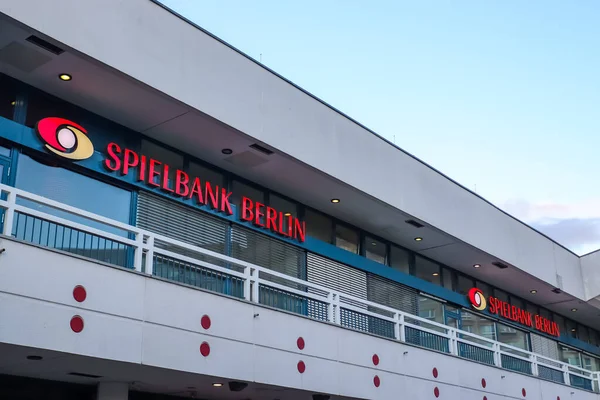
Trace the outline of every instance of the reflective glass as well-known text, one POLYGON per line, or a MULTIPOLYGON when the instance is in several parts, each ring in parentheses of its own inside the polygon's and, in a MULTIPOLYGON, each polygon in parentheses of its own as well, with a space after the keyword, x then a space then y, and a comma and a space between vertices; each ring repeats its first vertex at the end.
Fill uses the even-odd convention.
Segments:
POLYGON ((380 241, 366 235, 364 245, 365 253, 365 257, 369 259, 377 262, 383 264, 387 263, 386 262, 387 248, 386 244, 380 241))
POLYGON ((505 344, 511 345, 511 346, 526 350, 529 350, 528 338, 528 334, 526 332, 514 328, 505 324, 497 323, 497 329, 498 341, 505 344))
POLYGON ((440 268, 439 264, 416 255, 415 272, 415 276, 422 279, 440 286, 440 268))
POLYGON ((340 224, 336 224, 335 229, 335 245, 338 247, 354 253, 358 253, 358 249, 359 237, 358 231, 352 229, 344 225, 340 224))
POLYGON ((389 263, 392 268, 409 275, 410 269, 410 259, 411 255, 408 251, 398 247, 392 245, 390 249, 390 261, 389 263))
POLYGON ((332 239, 333 229, 333 223, 332 219, 325 215, 310 209, 306 209, 305 214, 305 218, 307 235, 319 240, 323 241, 327 243, 331 243, 332 239))

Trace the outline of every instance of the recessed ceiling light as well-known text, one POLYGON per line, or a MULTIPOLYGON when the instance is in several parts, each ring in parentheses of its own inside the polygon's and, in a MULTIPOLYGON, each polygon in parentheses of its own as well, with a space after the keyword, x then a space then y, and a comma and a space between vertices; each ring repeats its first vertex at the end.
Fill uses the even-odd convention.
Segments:
POLYGON ((431 275, 436 276, 440 275, 439 274, 438 272, 435 272, 431 275))
POLYGON ((290 216, 293 215, 289 212, 287 212, 283 215, 286 216, 290 216))
POLYGON ((482 266, 479 264, 474 264, 473 267, 475 268, 479 268, 482 266))
POLYGON ((577 310, 577 308, 572 308, 571 310, 572 312, 576 312, 577 310))
POLYGON ((11 101, 10 105, 11 103, 11 106, 15 106, 16 105, 16 101, 12 100, 14 101, 11 101))
POLYGON ((378 244, 375 242, 371 242, 372 247, 373 246, 376 246, 378 244))
POLYGON ((59 79, 63 81, 68 81, 72 80, 72 76, 69 74, 64 73, 59 75, 59 79))
POLYGON ((213 383, 212 386, 215 387, 221 387, 224 385, 221 383, 213 383))
POLYGON ((531 290, 530 291, 531 294, 536 294, 537 292, 537 290, 533 289, 531 290))
POLYGON ((572 327, 571 332, 576 332, 576 330, 577 329, 573 328, 572 327))
POLYGON ((223 148, 221 152, 226 155, 229 155, 233 153, 232 149, 227 148, 223 148))
POLYGON ((418 242, 422 241, 424 239, 421 237, 415 237, 414 240, 418 242))
POLYGON ((37 361, 44 359, 43 358, 42 356, 34 355, 30 355, 26 357, 28 360, 32 360, 37 361))
POLYGON ((331 203, 335 203, 334 204, 340 203, 340 199, 339 199, 333 198, 335 199, 331 199, 331 203))

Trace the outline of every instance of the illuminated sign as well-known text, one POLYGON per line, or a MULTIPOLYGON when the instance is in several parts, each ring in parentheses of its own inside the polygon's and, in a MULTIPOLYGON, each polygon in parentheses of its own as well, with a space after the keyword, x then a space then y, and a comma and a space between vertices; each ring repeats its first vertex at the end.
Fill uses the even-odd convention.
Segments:
MULTIPOLYGON (((169 165, 126 148, 122 149, 117 143, 109 143, 107 147, 107 157, 104 161, 104 166, 109 170, 124 176, 129 174, 133 168, 137 168, 136 176, 137 180, 175 196, 195 200, 197 204, 209 206, 228 215, 232 215, 233 211, 230 201, 232 193, 223 188, 196 177, 190 176, 184 171, 179 169, 173 170, 169 165), (174 175, 174 182, 169 178, 174 175)), ((250 222, 257 226, 274 232, 282 236, 305 242, 305 222, 300 220, 288 213, 287 215, 282 212, 246 197, 241 197, 240 219, 250 222)))
POLYGON ((94 152, 94 148, 91 141, 87 136, 87 131, 79 125, 71 121, 56 117, 49 117, 41 120, 36 124, 36 132, 44 143, 46 149, 61 157, 73 160, 83 160, 91 157, 94 152))
POLYGON ((484 311, 489 304, 488 312, 535 329, 546 334, 558 337, 560 336, 560 332, 558 324, 549 320, 542 316, 535 314, 529 312, 490 295, 486 300, 481 290, 477 288, 471 288, 467 296, 473 308, 479 311, 484 311))

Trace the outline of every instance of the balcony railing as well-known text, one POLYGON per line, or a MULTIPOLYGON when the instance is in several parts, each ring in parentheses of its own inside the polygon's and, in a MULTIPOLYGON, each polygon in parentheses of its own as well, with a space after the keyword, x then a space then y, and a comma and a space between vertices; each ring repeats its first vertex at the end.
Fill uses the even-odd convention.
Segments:
POLYGON ((460 330, 385 306, 330 289, 256 265, 107 218, 5 185, 0 185, 3 200, 0 200, 3 234, 31 243, 63 251, 150 275, 220 293, 357 330, 490 365, 591 391, 598 391, 600 373, 574 366, 468 332, 460 330))

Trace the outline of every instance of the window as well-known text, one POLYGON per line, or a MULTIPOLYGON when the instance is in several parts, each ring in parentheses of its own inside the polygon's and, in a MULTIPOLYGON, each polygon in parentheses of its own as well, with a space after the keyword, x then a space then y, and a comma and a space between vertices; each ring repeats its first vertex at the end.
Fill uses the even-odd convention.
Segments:
POLYGON ((537 306, 531 303, 527 303, 526 306, 526 311, 532 314, 532 319, 535 315, 539 314, 539 311, 537 306))
MULTIPOLYGON (((282 213, 284 215, 283 222, 283 229, 286 233, 288 230, 288 220, 287 216, 290 215, 294 217, 298 217, 297 205, 296 204, 281 197, 271 193, 269 197, 269 206, 274 208, 278 212, 282 213)), ((276 217, 279 218, 279 216, 276 217)))
POLYGON ((505 302, 510 303, 508 294, 507 293, 503 291, 498 289, 494 289, 494 296, 499 299, 505 302))
POLYGON ((242 197, 246 197, 250 199, 254 202, 259 202, 265 205, 265 195, 263 191, 259 189, 236 180, 234 180, 232 184, 232 193, 231 197, 230 202, 237 205, 241 204, 242 197))
POLYGON ((435 284, 440 286, 440 266, 436 263, 416 255, 415 271, 415 275, 419 278, 435 284))
POLYGON ((589 337, 588 327, 578 324, 577 328, 578 332, 578 339, 584 342, 588 343, 590 338, 589 337))
POLYGON ((365 236, 364 242, 365 256, 367 258, 382 264, 386 264, 387 252, 387 244, 368 236, 365 236))
POLYGON ((528 338, 528 334, 523 331, 501 323, 497 323, 497 327, 498 341, 502 343, 506 344, 525 350, 529 350, 528 338))
POLYGON ((411 255, 409 251, 403 249, 396 246, 392 245, 390 249, 390 257, 389 264, 393 269, 397 270, 406 274, 410 274, 410 261, 411 255))
POLYGON ((581 356, 584 369, 585 368, 589 370, 596 371, 600 371, 600 360, 597 358, 582 352, 581 356))
POLYGON ((476 287, 480 289, 483 293, 486 298, 490 296, 492 294, 492 290, 490 286, 485 283, 478 281, 476 283, 476 287))
POLYGON ((182 155, 169 150, 153 142, 146 140, 142 140, 141 149, 141 154, 146 156, 148 159, 154 159, 162 164, 156 167, 161 172, 161 176, 154 176, 154 183, 162 184, 162 173, 165 164, 169 166, 169 172, 168 176, 170 188, 173 188, 176 176, 177 169, 183 170, 184 159, 182 155))
POLYGON ((460 274, 458 274, 457 284, 457 292, 466 295, 470 289, 474 287, 474 281, 470 278, 464 275, 460 274))
POLYGON ((557 314, 553 314, 553 321, 557 323, 559 327, 560 333, 561 336, 566 335, 567 335, 567 332, 565 324, 565 319, 561 316, 557 314))
POLYGON ((199 164, 192 162, 190 162, 188 171, 187 171, 190 176, 190 179, 194 179, 196 177, 200 178, 201 182, 210 182, 213 187, 218 186, 222 188, 226 186, 225 178, 223 174, 214 170, 199 164))
POLYGON ((442 268, 442 281, 443 287, 449 289, 449 290, 453 290, 453 273, 450 269, 446 268, 442 268))
POLYGON ((580 353, 573 349, 565 346, 559 345, 559 353, 560 361, 567 363, 567 364, 580 367, 581 365, 580 353))
POLYGON ((566 319, 565 321, 565 325, 566 329, 565 335, 568 336, 575 338, 577 338, 577 330, 576 323, 570 320, 566 319))
POLYGON ((419 317, 427 319, 431 321, 437 322, 444 325, 443 303, 424 296, 419 296, 418 300, 418 304, 419 308, 418 313, 419 317))
POLYGON ((0 75, 0 116, 12 120, 13 118, 15 108, 17 99, 16 96, 17 91, 14 83, 11 79, 4 75, 0 75))
MULTIPOLYGON (((462 324, 463 330, 479 335, 491 340, 496 340, 494 321, 488 319, 475 314, 468 312, 464 311, 461 312, 462 320, 462 324)), ((466 337, 466 339, 476 341, 469 337, 466 337)))
POLYGON ((304 218, 306 225, 306 229, 307 235, 319 240, 323 241, 327 243, 331 243, 333 234, 333 221, 328 217, 318 212, 314 211, 310 209, 306 209, 304 218))
POLYGON ((336 224, 335 229, 335 245, 340 248, 354 253, 358 253, 359 235, 357 231, 350 228, 346 226, 340 224, 336 224))
POLYGON ((525 302, 521 299, 517 297, 511 296, 510 297, 510 301, 511 305, 513 305, 523 310, 525 309, 525 302))

